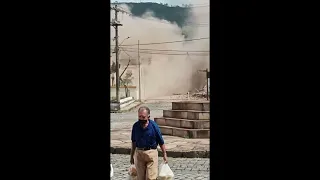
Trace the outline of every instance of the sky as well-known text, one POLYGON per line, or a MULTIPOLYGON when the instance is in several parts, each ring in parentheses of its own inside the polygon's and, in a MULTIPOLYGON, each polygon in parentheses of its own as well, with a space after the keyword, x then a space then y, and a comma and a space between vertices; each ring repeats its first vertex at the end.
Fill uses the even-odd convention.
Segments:
MULTIPOLYGON (((119 2, 150 2, 163 3, 163 4, 167 3, 169 5, 177 5, 188 4, 192 2, 196 2, 196 0, 117 0, 119 2)), ((111 2, 115 2, 116 0, 111 0, 111 2)))

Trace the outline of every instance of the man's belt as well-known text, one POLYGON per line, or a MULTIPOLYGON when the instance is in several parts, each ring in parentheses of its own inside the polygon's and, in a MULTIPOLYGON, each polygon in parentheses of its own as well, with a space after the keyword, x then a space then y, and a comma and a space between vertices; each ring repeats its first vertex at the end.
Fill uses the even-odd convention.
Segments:
POLYGON ((143 150, 144 151, 153 149, 157 149, 157 147, 149 147, 141 148, 137 147, 137 150, 143 150))

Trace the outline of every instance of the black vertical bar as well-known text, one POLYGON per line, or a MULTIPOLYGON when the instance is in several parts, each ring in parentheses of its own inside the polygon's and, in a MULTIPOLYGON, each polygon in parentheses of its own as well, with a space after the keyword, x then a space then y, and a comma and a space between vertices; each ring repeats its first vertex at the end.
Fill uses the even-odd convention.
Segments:
POLYGON ((209 73, 207 68, 206 70, 207 84, 207 100, 209 100, 209 85, 208 87, 209 81, 209 73))

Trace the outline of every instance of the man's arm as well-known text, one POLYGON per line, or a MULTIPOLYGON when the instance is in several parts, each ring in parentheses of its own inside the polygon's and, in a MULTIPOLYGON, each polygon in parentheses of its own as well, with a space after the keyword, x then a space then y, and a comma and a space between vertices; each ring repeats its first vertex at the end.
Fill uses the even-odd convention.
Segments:
POLYGON ((160 145, 160 147, 163 153, 163 155, 166 155, 166 149, 165 144, 161 144, 163 145, 160 145))
POLYGON ((136 147, 136 143, 135 134, 134 127, 133 125, 131 137, 132 142, 132 146, 130 156, 130 163, 133 164, 134 164, 134 155, 136 147))
POLYGON ((158 125, 155 123, 156 135, 157 142, 158 142, 163 153, 163 157, 165 162, 167 163, 167 157, 166 148, 164 142, 164 138, 163 140, 162 134, 158 125))
POLYGON ((132 142, 132 146, 130 156, 130 163, 133 164, 134 164, 134 154, 136 147, 136 143, 134 142, 132 142))

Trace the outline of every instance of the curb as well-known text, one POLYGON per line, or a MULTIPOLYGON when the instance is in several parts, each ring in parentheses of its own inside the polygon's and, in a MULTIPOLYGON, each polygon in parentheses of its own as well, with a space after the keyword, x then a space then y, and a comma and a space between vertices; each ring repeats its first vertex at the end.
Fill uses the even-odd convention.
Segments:
MULTIPOLYGON (((210 151, 197 151, 181 152, 171 151, 167 151, 167 155, 168 157, 177 158, 210 158, 210 151)), ((130 155, 131 149, 132 148, 114 147, 110 147, 110 153, 115 154, 123 154, 130 155)), ((157 150, 159 151, 159 157, 163 157, 163 155, 162 151, 157 150)))
POLYGON ((142 104, 144 103, 142 102, 136 101, 139 102, 138 104, 128 109, 124 110, 114 111, 110 111, 110 113, 122 113, 130 111, 135 108, 141 105, 142 104))

